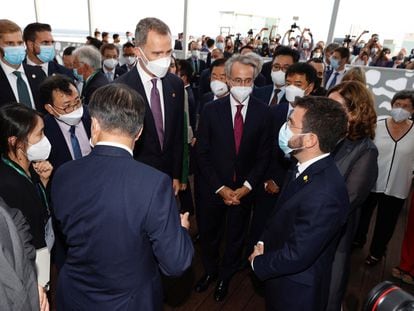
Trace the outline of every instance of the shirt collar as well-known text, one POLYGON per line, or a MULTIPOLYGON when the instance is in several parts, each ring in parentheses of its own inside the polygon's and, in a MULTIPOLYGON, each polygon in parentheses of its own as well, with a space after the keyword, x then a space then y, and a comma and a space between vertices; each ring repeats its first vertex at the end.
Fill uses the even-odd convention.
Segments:
POLYGON ((48 62, 43 63, 39 64, 34 63, 29 57, 26 57, 26 61, 28 65, 34 66, 41 67, 44 72, 48 72, 48 62))
POLYGON ((12 74, 13 74, 14 71, 18 71, 24 74, 25 74, 24 69, 22 64, 16 69, 12 67, 7 64, 2 60, 0 60, 0 64, 2 68, 6 75, 6 76, 12 74))
POLYGON ((151 80, 155 78, 158 79, 157 77, 153 77, 146 72, 141 66, 141 64, 138 60, 136 65, 139 75, 143 84, 144 85, 148 84, 151 80))
POLYGON ((126 145, 114 142, 105 141, 101 141, 97 143, 96 142, 96 146, 100 145, 109 146, 120 148, 126 150, 132 157, 133 155, 133 154, 132 150, 128 147, 126 145))
POLYGON ((325 153, 309 160, 304 162, 297 165, 298 172, 298 176, 303 173, 306 169, 314 163, 330 155, 330 153, 325 153))
POLYGON ((230 91, 229 98, 230 96, 230 101, 231 105, 235 107, 235 108, 239 105, 247 106, 245 107, 247 108, 250 97, 250 95, 241 103, 240 103, 234 99, 230 91))
POLYGON ((111 70, 107 70, 103 65, 102 68, 104 73, 109 73, 107 72, 112 73, 116 72, 115 71, 115 67, 111 70))

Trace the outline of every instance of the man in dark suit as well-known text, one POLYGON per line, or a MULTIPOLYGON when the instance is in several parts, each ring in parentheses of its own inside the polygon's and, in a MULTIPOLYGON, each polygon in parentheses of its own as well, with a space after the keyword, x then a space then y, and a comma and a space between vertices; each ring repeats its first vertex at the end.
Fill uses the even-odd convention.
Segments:
POLYGON ((26 61, 28 65, 35 66, 40 66, 47 76, 50 76, 56 74, 63 74, 68 76, 69 78, 74 79, 73 72, 55 61, 55 49, 51 26, 49 24, 37 23, 27 24, 23 32, 23 36, 27 49, 27 56, 26 61))
POLYGON ((90 99, 94 92, 100 87, 105 85, 109 83, 109 82, 104 73, 100 70, 101 66, 101 55, 99 51, 94 47, 90 45, 86 45, 76 49, 73 53, 74 59, 73 64, 77 77, 83 84, 81 96, 84 100, 85 105, 88 105, 90 99))
POLYGON ((159 270, 168 275, 177 276, 183 273, 191 264, 193 253, 192 242, 187 232, 189 225, 187 214, 181 216, 181 222, 168 176, 148 166, 133 159, 132 150, 142 131, 144 116, 145 104, 141 96, 127 86, 119 84, 110 84, 95 91, 89 106, 92 119, 92 143, 95 147, 89 155, 81 159, 65 163, 55 174, 52 185, 52 201, 58 223, 68 246, 67 258, 59 275, 57 309, 63 310, 85 309, 110 310, 162 310, 163 298, 159 270))
POLYGON ((101 70, 107 78, 109 82, 112 82, 123 74, 127 72, 127 70, 119 66, 119 50, 114 44, 106 43, 101 46, 100 50, 102 58, 102 66, 101 70))
POLYGON ((222 51, 217 48, 212 50, 210 59, 210 63, 209 68, 204 69, 200 74, 199 85, 199 92, 201 100, 204 94, 211 91, 210 84, 211 68, 212 70, 211 66, 214 62, 215 61, 219 59, 224 59, 224 55, 222 51))
POLYGON ((135 46, 131 42, 127 42, 123 45, 122 50, 122 52, 125 63, 121 66, 121 68, 128 72, 135 67, 137 62, 137 58, 135 52, 135 46))
POLYGON ((134 158, 167 174, 173 179, 174 193, 179 194, 183 148, 184 85, 180 78, 173 74, 167 73, 171 60, 171 34, 168 26, 160 20, 155 18, 145 18, 138 23, 136 31, 136 52, 138 56, 138 64, 130 71, 119 78, 116 82, 125 84, 136 90, 143 97, 146 104, 146 111, 142 138, 137 143, 134 149, 134 158))
POLYGON ((196 147, 197 161, 199 174, 196 179, 197 183, 197 219, 202 251, 202 258, 205 274, 197 283, 195 288, 197 292, 205 291, 213 280, 218 276, 214 297, 217 302, 223 300, 227 294, 230 280, 233 275, 238 269, 249 217, 253 191, 262 179, 269 161, 271 147, 268 108, 256 99, 250 96, 253 86, 253 81, 259 72, 256 60, 248 56, 236 54, 226 62, 225 69, 231 95, 224 97, 206 105, 200 118, 196 147), (227 228, 226 244, 220 267, 218 262, 220 258, 219 252, 221 235, 227 228))
POLYGON ((40 68, 29 66, 23 63, 26 53, 20 27, 10 20, 2 19, 0 22, 0 106, 12 102, 19 102, 31 108, 44 112, 44 109, 39 100, 39 96, 38 92, 40 84, 46 76, 40 68))
POLYGON ((339 235, 346 220, 349 207, 349 201, 345 183, 330 153, 347 132, 347 114, 337 102, 323 97, 306 97, 296 99, 294 109, 279 135, 279 143, 284 152, 293 155, 299 162, 289 176, 289 181, 283 188, 274 211, 268 220, 262 238, 255 247, 249 259, 254 272, 260 279, 265 281, 265 297, 268 310, 301 310, 318 311, 325 310, 328 296, 332 262, 339 235))

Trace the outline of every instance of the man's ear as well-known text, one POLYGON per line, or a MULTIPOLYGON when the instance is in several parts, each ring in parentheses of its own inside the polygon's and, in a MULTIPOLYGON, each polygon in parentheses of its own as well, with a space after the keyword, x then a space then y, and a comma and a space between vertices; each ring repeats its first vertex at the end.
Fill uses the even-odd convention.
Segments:
POLYGON ((59 115, 53 108, 50 104, 45 104, 44 107, 46 111, 50 114, 55 117, 58 117, 59 115))
POLYGON ((143 125, 140 130, 136 136, 134 140, 135 142, 139 140, 139 139, 142 134, 143 130, 143 125))
POLYGON ((309 148, 311 148, 320 143, 319 142, 317 135, 313 133, 309 133, 309 135, 306 135, 304 138, 304 147, 309 148))

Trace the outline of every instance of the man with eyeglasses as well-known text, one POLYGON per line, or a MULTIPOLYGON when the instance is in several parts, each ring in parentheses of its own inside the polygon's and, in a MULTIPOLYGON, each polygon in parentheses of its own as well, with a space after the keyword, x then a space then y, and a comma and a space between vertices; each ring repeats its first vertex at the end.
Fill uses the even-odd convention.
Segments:
POLYGON ((55 42, 52 35, 52 30, 50 25, 36 22, 27 25, 23 31, 23 38, 27 48, 27 56, 26 61, 28 65, 41 67, 47 77, 55 74, 63 74, 74 80, 74 77, 72 71, 57 63, 55 59, 56 52, 55 51, 55 42))
POLYGON ((271 146, 268 107, 250 95, 252 91, 254 80, 259 73, 257 61, 252 56, 236 54, 225 63, 225 70, 227 82, 230 88, 230 94, 205 105, 200 118, 196 147, 196 152, 198 168, 196 179, 196 186, 197 220, 200 237, 204 274, 197 283, 195 287, 196 292, 204 292, 214 280, 218 278, 214 295, 215 301, 221 301, 226 297, 230 280, 240 266, 242 251, 247 230, 253 196, 252 194, 262 179, 269 162, 271 146), (224 254, 220 256, 221 237, 223 232, 227 232, 224 254))

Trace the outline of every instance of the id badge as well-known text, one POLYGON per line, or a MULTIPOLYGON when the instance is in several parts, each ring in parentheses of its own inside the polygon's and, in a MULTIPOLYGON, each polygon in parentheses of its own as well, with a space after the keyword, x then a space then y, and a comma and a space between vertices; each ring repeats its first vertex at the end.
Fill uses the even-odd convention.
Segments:
POLYGON ((45 239, 47 247, 50 253, 54 244, 55 238, 55 237, 52 224, 52 219, 50 216, 45 226, 45 239))

